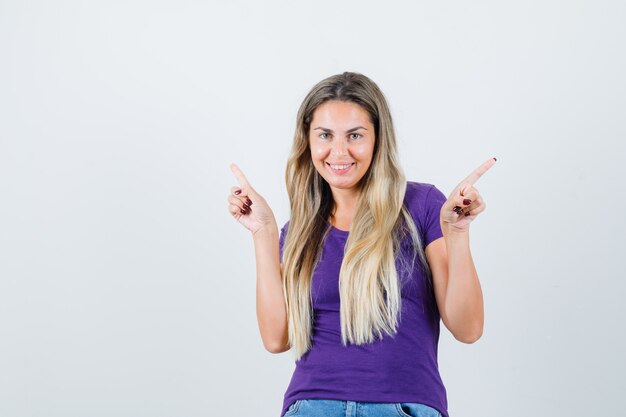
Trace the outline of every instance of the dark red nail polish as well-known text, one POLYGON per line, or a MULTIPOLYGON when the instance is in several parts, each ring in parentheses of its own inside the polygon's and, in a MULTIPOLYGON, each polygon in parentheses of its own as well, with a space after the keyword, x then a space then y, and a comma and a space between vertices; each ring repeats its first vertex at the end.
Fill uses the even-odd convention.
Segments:
POLYGON ((245 216, 246 212, 246 211, 242 209, 240 209, 241 214, 244 214, 245 216))
POLYGON ((248 198, 246 198, 246 201, 249 206, 252 205, 252 201, 248 198))
POLYGON ((239 195, 241 192, 241 190, 237 189, 239 190, 235 190, 234 193, 235 195, 239 195))
POLYGON ((465 216, 469 216, 470 214, 469 210, 468 212, 465 212, 465 216))
POLYGON ((463 202, 464 205, 469 205, 471 202, 471 200, 469 199, 464 199, 463 202))
POLYGON ((245 210, 250 210, 250 206, 248 204, 244 203, 243 204, 245 210))
POLYGON ((494 161, 496 161, 498 160, 494 157, 493 156, 494 161))

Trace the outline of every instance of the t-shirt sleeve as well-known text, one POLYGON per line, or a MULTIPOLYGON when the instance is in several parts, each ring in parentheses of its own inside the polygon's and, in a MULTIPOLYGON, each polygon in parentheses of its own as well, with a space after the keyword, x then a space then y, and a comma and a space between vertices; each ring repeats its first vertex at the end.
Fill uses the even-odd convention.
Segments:
POLYGON ((280 232, 279 241, 279 245, 280 261, 282 265, 283 245, 284 245, 285 237, 287 230, 289 221, 281 228, 280 232))
POLYGON ((447 199, 447 198, 436 186, 432 185, 426 195, 424 209, 424 225, 423 223, 425 238, 425 247, 433 241, 443 236, 440 224, 440 214, 441 208, 447 199))

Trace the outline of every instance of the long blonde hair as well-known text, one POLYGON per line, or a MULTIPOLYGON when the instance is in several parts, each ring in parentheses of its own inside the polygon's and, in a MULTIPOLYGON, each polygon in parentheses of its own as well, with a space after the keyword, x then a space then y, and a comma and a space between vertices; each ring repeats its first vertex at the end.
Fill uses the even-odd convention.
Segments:
POLYGON ((373 342, 375 333, 381 339, 384 333, 391 335, 396 334, 401 308, 401 285, 395 262, 403 239, 409 235, 413 245, 413 260, 400 260, 411 268, 418 255, 429 280, 431 276, 417 230, 408 209, 403 204, 406 188, 406 181, 398 160, 395 135, 391 116, 384 94, 373 81, 359 73, 345 72, 324 79, 314 86, 303 101, 298 111, 293 144, 286 168, 286 182, 290 203, 291 215, 283 246, 282 271, 284 296, 287 308, 289 342, 298 361, 310 348, 313 319, 311 295, 311 280, 325 238, 329 230, 327 220, 333 209, 334 203, 330 187, 313 166, 309 144, 309 129, 315 110, 326 101, 338 100, 356 103, 366 109, 375 128, 374 155, 370 166, 360 183, 360 196, 350 228, 339 276, 341 334, 344 347, 348 342, 358 345, 373 342))

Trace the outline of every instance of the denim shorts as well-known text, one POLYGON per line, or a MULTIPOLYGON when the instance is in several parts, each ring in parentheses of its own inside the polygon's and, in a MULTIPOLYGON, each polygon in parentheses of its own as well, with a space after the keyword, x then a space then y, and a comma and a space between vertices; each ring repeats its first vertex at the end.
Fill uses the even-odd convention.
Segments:
POLYGON ((294 402, 288 409, 283 417, 442 417, 442 414, 434 408, 420 403, 409 402, 395 403, 367 402, 344 401, 340 400, 314 399, 301 399, 294 402))

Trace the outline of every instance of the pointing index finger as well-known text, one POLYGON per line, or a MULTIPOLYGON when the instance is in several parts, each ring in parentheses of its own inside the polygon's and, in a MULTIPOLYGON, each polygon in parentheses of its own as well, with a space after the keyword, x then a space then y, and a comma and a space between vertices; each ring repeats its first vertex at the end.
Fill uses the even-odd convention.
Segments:
POLYGON ((233 172, 239 183, 242 187, 248 186, 249 184, 247 179, 241 170, 236 164, 232 163, 231 162, 230 168, 232 172, 233 172))
POLYGON ((468 183, 472 185, 488 170, 494 165, 496 161, 495 158, 490 158, 482 164, 477 168, 463 180, 460 184, 464 183, 468 183))

